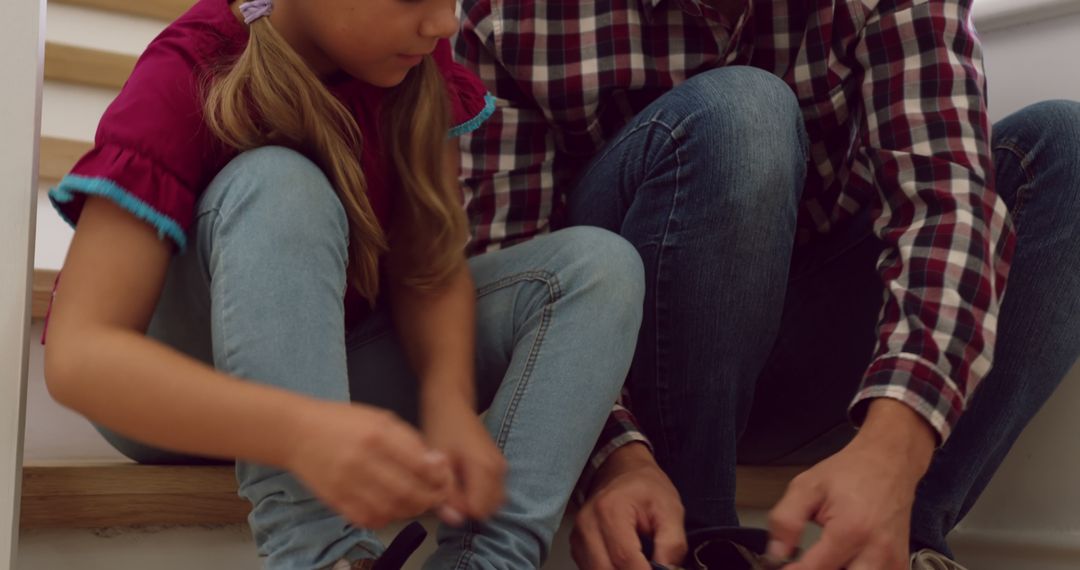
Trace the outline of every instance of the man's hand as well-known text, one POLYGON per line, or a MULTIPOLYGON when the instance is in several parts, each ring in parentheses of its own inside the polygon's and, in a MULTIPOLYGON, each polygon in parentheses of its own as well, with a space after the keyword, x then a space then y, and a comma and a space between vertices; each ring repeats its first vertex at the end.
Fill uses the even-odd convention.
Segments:
POLYGON ((769 525, 772 536, 769 551, 770 557, 786 559, 798 544, 807 523, 813 521, 823 527, 822 537, 800 560, 785 567, 789 570, 903 570, 908 569, 909 527, 916 486, 928 468, 936 444, 936 436, 926 421, 904 404, 893 400, 879 399, 871 403, 866 421, 858 436, 845 448, 793 480, 785 495, 771 512, 769 525))
POLYGON ((598 471, 588 500, 577 515, 571 541, 573 558, 582 570, 650 570, 650 565, 643 553, 639 534, 652 536, 654 544, 654 562, 672 566, 682 562, 687 548, 683 524, 684 512, 678 492, 656 463, 647 447, 640 443, 631 443, 614 452, 598 471))

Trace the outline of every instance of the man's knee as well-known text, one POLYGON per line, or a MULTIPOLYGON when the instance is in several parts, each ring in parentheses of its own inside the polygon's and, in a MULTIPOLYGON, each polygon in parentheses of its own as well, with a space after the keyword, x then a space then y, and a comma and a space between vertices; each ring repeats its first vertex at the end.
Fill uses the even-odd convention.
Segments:
POLYGON ((1012 114, 995 125, 995 139, 1008 138, 1014 131, 1025 129, 1043 134, 1047 139, 1072 148, 1073 156, 1080 156, 1076 149, 1080 142, 1080 102, 1065 100, 1051 100, 1032 104, 1012 114))
POLYGON ((783 80, 768 72, 753 67, 726 67, 705 72, 691 78, 677 89, 691 113, 687 126, 725 134, 732 142, 753 147, 756 153, 791 162, 805 162, 807 141, 802 112, 795 94, 783 80))
POLYGON ((1014 218, 1022 229, 1027 227, 1020 247, 1077 240, 1080 216, 1080 102, 1058 100, 1042 102, 1026 107, 996 124, 994 128, 994 145, 999 193, 1011 207, 1014 218))
POLYGON ((1066 169, 1065 177, 1080 181, 1080 102, 1063 100, 1053 100, 1033 104, 1014 113, 994 125, 994 150, 1007 149, 1024 154, 1023 161, 1025 168, 1042 170, 1053 169, 1066 169))
POLYGON ((667 95, 668 102, 658 119, 669 123, 674 138, 679 141, 685 155, 680 161, 695 169, 701 167, 714 174, 702 178, 708 191, 721 201, 722 210, 742 212, 742 219, 754 216, 755 212, 786 212, 792 221, 800 198, 806 173, 807 141, 802 111, 794 94, 786 83, 765 71, 748 67, 732 67, 713 70, 695 76, 667 95))

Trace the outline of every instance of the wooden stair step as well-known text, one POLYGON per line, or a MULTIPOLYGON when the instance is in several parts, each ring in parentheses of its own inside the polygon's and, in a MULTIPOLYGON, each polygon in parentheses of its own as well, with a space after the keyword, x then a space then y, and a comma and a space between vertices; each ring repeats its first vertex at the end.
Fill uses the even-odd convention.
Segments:
MULTIPOLYGON (((233 466, 152 466, 127 463, 85 464, 33 464, 23 467, 21 529, 95 528, 158 525, 188 526, 244 523, 250 509, 249 504, 237 496, 233 466)), ((791 478, 803 469, 796 467, 739 467, 737 471, 738 491, 735 504, 741 508, 768 509, 779 500, 791 478)))
POLYGON ((32 305, 31 310, 32 320, 44 319, 48 309, 52 291, 58 272, 54 270, 36 269, 35 268, 32 281, 32 305))
POLYGON ((110 52, 86 47, 67 45, 54 42, 46 42, 44 79, 101 87, 120 89, 129 77, 138 57, 130 55, 110 52))
POLYGON ((95 9, 167 21, 172 21, 178 17, 194 4, 194 0, 49 0, 56 3, 95 9))
POLYGON ((63 528, 95 528, 158 525, 177 525, 234 524, 244 522, 250 509, 249 504, 236 495, 236 486, 232 466, 149 466, 130 464, 110 464, 62 465, 28 465, 24 467, 20 525, 22 529, 63 528))
POLYGON ((40 153, 39 176, 40 181, 48 183, 59 181, 62 177, 68 174, 78 159, 93 148, 93 143, 55 137, 42 136, 40 142, 40 153))
POLYGON ((791 480, 808 468, 808 466, 737 466, 736 471, 736 489, 735 504, 737 508, 767 510, 772 508, 783 496, 791 480))

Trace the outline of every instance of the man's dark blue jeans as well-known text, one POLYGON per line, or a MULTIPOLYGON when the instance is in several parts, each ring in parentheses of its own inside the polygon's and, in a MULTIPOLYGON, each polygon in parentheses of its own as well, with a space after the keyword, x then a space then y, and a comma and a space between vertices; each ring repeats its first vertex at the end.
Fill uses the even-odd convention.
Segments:
MULTIPOLYGON (((659 463, 679 489, 686 507, 688 529, 738 524, 733 500, 736 464, 812 464, 838 450, 854 435, 846 411, 872 355, 884 290, 875 267, 884 245, 871 233, 869 216, 864 214, 793 257, 796 213, 805 175, 806 145, 799 107, 786 84, 763 71, 734 67, 699 74, 663 96, 635 118, 592 162, 569 197, 570 223, 602 226, 620 233, 634 244, 645 261, 647 286, 643 327, 629 383, 634 410, 655 447, 659 463)), ((979 387, 951 437, 938 452, 918 491, 912 522, 912 546, 951 554, 944 538, 972 506, 1022 430, 1049 397, 1080 354, 1080 103, 1052 102, 1031 106, 994 125, 992 150, 999 193, 1009 207, 1019 235, 999 325, 993 370, 979 387)))

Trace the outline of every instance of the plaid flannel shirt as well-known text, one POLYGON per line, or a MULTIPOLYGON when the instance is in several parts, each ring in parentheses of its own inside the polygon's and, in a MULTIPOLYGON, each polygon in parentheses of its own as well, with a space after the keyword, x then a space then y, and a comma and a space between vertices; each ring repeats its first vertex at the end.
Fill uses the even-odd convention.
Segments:
MULTIPOLYGON (((471 251, 480 252, 507 246, 560 226, 565 192, 603 144, 650 102, 694 74, 723 65, 751 65, 768 71, 788 82, 801 105, 810 141, 808 173, 799 215, 796 249, 869 208, 875 234, 889 246, 877 265, 886 288, 873 358, 850 410, 858 424, 870 399, 885 397, 903 401, 928 421, 945 442, 977 384, 990 370, 999 312, 1014 238, 1006 207, 993 191, 981 50, 971 20, 971 0, 463 0, 463 28, 456 40, 457 57, 481 77, 497 99, 497 111, 485 127, 462 139, 463 178, 474 235, 471 251)), ((628 441, 644 440, 627 409, 616 407, 584 475, 583 484, 613 450, 628 441)))

